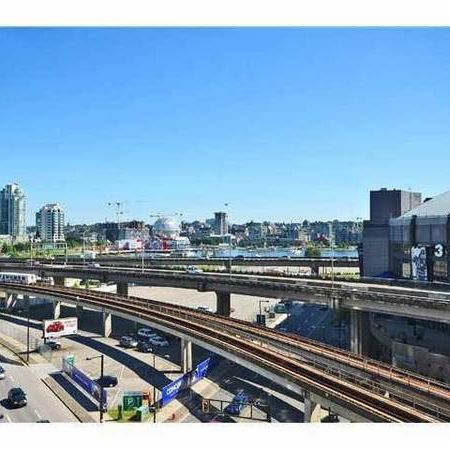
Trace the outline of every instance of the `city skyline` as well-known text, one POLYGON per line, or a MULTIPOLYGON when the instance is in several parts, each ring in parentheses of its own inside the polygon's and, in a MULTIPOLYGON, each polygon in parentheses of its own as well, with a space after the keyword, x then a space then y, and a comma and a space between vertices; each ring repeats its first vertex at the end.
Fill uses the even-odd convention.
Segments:
POLYGON ((0 111, 3 163, 0 168, 2 184, 17 181, 28 195, 27 224, 43 203, 58 202, 66 209, 69 223, 89 223, 115 219, 114 210, 106 206, 108 202, 124 202, 124 219, 148 220, 148 214, 181 212, 186 220, 205 219, 228 203, 231 222, 264 221, 270 204, 270 219, 276 221, 354 219, 368 216, 367 197, 369 190, 384 187, 418 191, 429 197, 449 189, 445 180, 435 176, 437 160, 442 167, 450 162, 448 151, 450 110, 444 99, 448 97, 450 68, 447 29, 311 29, 1 29, 0 55, 5 62, 0 91, 3 101, 0 111))

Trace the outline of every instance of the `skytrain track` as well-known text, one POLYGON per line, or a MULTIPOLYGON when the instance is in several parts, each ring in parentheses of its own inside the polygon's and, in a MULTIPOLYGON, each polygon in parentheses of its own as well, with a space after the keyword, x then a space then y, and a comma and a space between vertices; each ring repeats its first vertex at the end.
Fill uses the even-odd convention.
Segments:
MULTIPOLYGON (((41 293, 75 302, 80 301, 97 308, 108 307, 114 310, 146 319, 187 333, 218 348, 235 354, 297 383, 303 387, 317 392, 357 410, 369 413, 376 421, 389 422, 441 422, 444 418, 435 417, 410 405, 401 403, 396 399, 386 398, 383 394, 375 392, 313 366, 308 362, 293 358, 277 349, 263 346, 236 334, 237 330, 254 335, 256 338, 270 334, 272 338, 277 334, 291 341, 292 345, 308 345, 309 351, 313 350, 314 344, 308 340, 304 342, 287 334, 265 330, 245 322, 202 313, 150 300, 139 299, 76 289, 44 286, 14 285, 7 284, 1 286, 37 294, 41 293), (218 323, 222 328, 218 329, 218 323)), ((340 350, 340 354, 356 363, 359 357, 340 350)), ((329 347, 315 344, 315 351, 330 351, 329 347)))

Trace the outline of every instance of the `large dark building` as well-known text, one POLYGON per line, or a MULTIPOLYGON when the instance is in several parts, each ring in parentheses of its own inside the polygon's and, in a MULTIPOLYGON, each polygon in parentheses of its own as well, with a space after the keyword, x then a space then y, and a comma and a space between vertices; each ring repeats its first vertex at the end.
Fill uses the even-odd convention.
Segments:
POLYGON ((363 228, 362 263, 362 276, 381 277, 391 276, 390 267, 390 234, 389 221, 404 214, 410 210, 420 205, 421 201, 421 194, 408 191, 396 190, 398 189, 390 190, 384 188, 370 192, 370 221, 364 221, 363 228))
POLYGON ((421 281, 435 281, 450 282, 449 269, 450 221, 450 191, 446 192, 426 201, 416 208, 395 219, 390 219, 390 269, 394 277, 410 279, 421 281))

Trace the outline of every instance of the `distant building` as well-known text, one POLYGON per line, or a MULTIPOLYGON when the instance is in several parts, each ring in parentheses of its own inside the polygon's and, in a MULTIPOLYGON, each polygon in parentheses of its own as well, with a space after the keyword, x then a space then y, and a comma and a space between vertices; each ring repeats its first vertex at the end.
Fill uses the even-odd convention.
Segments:
POLYGON ((216 235, 224 235, 228 234, 227 215, 225 212, 216 212, 215 214, 214 231, 216 235))
POLYGON ((53 243, 65 241, 64 232, 64 212, 61 206, 57 204, 48 204, 43 207, 40 210, 36 215, 37 238, 38 236, 42 242, 49 242, 53 243))
POLYGON ((26 240, 26 198, 24 192, 18 185, 13 183, 14 184, 7 184, 4 189, 0 191, 0 235, 10 235, 14 241, 26 240))
POLYGON ((379 190, 370 192, 370 221, 364 221, 363 225, 362 266, 362 274, 365 276, 390 276, 390 270, 389 223, 390 219, 396 218, 416 207, 420 205, 422 194, 413 192, 398 190, 397 189, 389 190, 383 188, 379 190))

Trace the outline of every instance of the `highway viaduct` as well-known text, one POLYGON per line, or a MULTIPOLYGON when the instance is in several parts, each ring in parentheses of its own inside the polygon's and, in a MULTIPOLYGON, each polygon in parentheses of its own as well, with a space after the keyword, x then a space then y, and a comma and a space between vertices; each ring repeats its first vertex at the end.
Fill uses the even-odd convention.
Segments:
POLYGON ((95 267, 68 265, 50 265, 30 266, 25 264, 7 263, 0 263, 0 271, 36 273, 42 276, 53 277, 57 285, 64 285, 64 278, 91 279, 117 283, 117 293, 128 296, 128 285, 132 283, 141 285, 195 289, 202 292, 211 291, 216 292, 217 304, 217 313, 223 316, 229 316, 231 308, 231 294, 238 294, 268 298, 285 298, 325 305, 335 309, 342 308, 350 310, 351 322, 351 349, 356 353, 364 353, 367 346, 368 313, 372 312, 446 323, 450 323, 450 292, 442 292, 410 287, 387 286, 374 283, 333 282, 303 279, 246 275, 212 274, 207 273, 191 274, 180 271, 127 268, 128 267, 95 267))
MULTIPOLYGON (((11 285, 0 285, 5 290, 26 296, 35 295, 51 299, 56 303, 64 302, 77 305, 77 309, 86 308, 95 309, 103 313, 104 324, 110 323, 112 314, 150 326, 175 336, 181 339, 183 371, 189 370, 192 365, 191 348, 193 343, 239 364, 302 396, 305 401, 305 421, 319 421, 321 408, 327 408, 351 421, 361 422, 374 421, 439 421, 420 410, 416 410, 416 406, 390 399, 383 388, 381 393, 377 390, 352 382, 352 377, 345 379, 342 373, 319 369, 317 365, 306 363, 288 354, 254 341, 259 333, 264 333, 264 328, 256 327, 245 322, 197 312, 189 309, 142 299, 122 297, 118 295, 58 287, 31 285, 11 285), (245 327, 244 331, 237 333, 235 327, 245 327)), ((378 365, 378 375, 380 371, 379 363, 366 361, 362 368, 372 364, 378 365)), ((421 392, 429 393, 430 385, 422 382, 426 389, 421 392)), ((443 390, 438 386, 446 399, 449 395, 448 390, 443 390)), ((381 370, 392 376, 392 372, 381 366, 381 370)), ((270 331, 276 335, 281 333, 270 331)))

